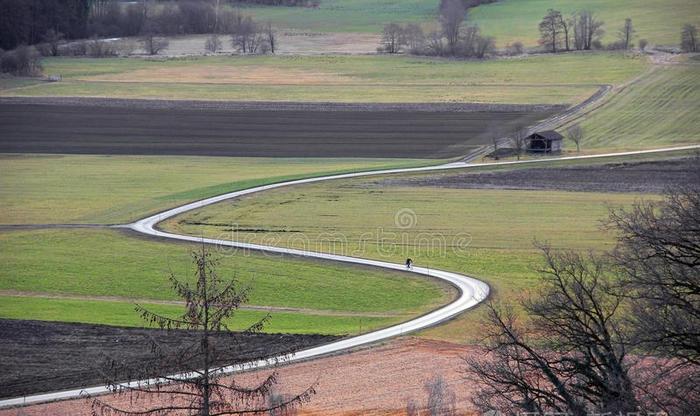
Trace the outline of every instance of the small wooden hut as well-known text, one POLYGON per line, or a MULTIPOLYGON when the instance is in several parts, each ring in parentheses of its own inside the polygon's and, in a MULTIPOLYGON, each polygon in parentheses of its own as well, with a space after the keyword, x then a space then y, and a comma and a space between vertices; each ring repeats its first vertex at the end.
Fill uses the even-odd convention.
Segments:
POLYGON ((527 151, 534 153, 556 153, 561 152, 563 145, 563 136, 557 132, 552 130, 543 131, 532 133, 527 139, 527 151))

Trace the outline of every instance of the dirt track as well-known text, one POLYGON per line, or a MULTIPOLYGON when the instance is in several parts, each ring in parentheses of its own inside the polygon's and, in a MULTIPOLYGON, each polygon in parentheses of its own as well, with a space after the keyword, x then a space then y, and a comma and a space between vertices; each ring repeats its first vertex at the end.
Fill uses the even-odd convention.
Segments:
POLYGON ((517 169, 495 172, 471 172, 448 173, 418 176, 411 178, 387 179, 376 182, 382 186, 425 186, 464 189, 511 189, 534 190, 559 190, 583 192, 620 192, 661 193, 668 188, 690 184, 700 179, 700 172, 697 158, 685 158, 669 161, 634 162, 560 168, 539 168, 517 169))
MULTIPOLYGON (((97 370, 106 356, 138 365, 150 357, 149 337, 154 337, 160 344, 172 347, 196 340, 196 335, 188 331, 174 331, 169 333, 157 330, 112 327, 108 326, 31 321, 3 320, 0 324, 0 397, 16 397, 28 394, 97 385, 103 381, 97 370)), ((236 337, 239 347, 234 357, 226 360, 226 364, 248 361, 253 357, 275 355, 281 352, 331 342, 339 337, 315 335, 256 334, 236 337)), ((216 342, 231 343, 231 337, 223 334, 216 342)))
POLYGON ((158 104, 121 101, 105 104, 104 100, 83 100, 81 104, 74 100, 36 100, 0 100, 0 153, 39 153, 193 155, 262 157, 369 157, 402 158, 443 158, 461 155, 477 146, 489 143, 494 130, 510 131, 517 126, 529 125, 554 113, 556 108, 505 106, 438 106, 439 111, 427 111, 420 105, 355 105, 254 103, 250 104, 182 103, 167 102, 158 104))

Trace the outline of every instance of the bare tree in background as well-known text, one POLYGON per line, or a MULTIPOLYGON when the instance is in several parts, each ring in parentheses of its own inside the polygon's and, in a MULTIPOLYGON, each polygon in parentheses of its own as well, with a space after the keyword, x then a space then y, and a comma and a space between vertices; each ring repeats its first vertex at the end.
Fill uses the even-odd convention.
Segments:
POLYGON ((692 24, 685 24, 682 29, 681 34, 681 49, 685 52, 698 52, 698 31, 696 26, 692 24))
POLYGON ((566 132, 566 136, 572 141, 576 144, 577 152, 580 152, 580 145, 584 138, 584 130, 579 124, 575 124, 567 128, 566 132))
POLYGON ((406 416, 420 416, 419 406, 415 400, 411 399, 407 402, 407 403, 405 412, 406 416))
POLYGON ((594 44, 604 33, 603 27, 604 23, 597 18, 593 12, 584 10, 574 14, 574 47, 578 50, 591 50, 594 44))
POLYGON ((424 387, 427 394, 427 416, 457 416, 456 405, 456 394, 451 390, 442 376, 438 375, 427 382, 424 387))
POLYGON ((222 42, 218 34, 214 33, 207 37, 206 41, 205 42, 205 50, 212 53, 216 53, 222 49, 222 42))
MULTIPOLYGON (((223 368, 232 364, 236 351, 236 338, 227 325, 236 310, 248 299, 247 290, 241 289, 236 279, 226 280, 220 278, 215 270, 217 263, 203 245, 201 252, 193 252, 193 260, 196 266, 196 285, 192 286, 177 279, 174 275, 169 276, 173 288, 186 304, 185 311, 180 317, 172 318, 161 315, 137 305, 137 310, 145 321, 167 330, 176 329, 198 330, 200 335, 194 343, 170 350, 154 341, 151 347, 154 357, 150 362, 135 370, 117 362, 110 362, 107 377, 107 386, 119 395, 129 394, 132 402, 127 409, 99 398, 92 399, 92 411, 94 415, 169 415, 177 412, 203 416, 245 414, 257 414, 290 408, 308 401, 314 392, 313 386, 296 396, 267 403, 267 398, 276 382, 276 374, 272 373, 261 383, 250 388, 239 385, 234 381, 224 382, 223 368), (230 341, 223 345, 214 342, 213 336, 222 333, 231 335, 230 341), (121 385, 121 380, 148 380, 129 386, 121 385), (171 368, 179 368, 185 376, 170 376, 171 368)), ((265 317, 248 328, 246 332, 253 333, 261 330, 270 317, 265 317)))
POLYGON ((633 391, 620 309, 624 298, 612 290, 611 274, 604 260, 593 255, 585 257, 570 251, 556 253, 546 246, 540 246, 546 264, 540 271, 542 282, 540 290, 522 302, 522 307, 531 319, 526 323, 521 322, 511 307, 501 308, 490 303, 484 331, 488 354, 483 358, 466 358, 467 377, 482 386, 472 401, 480 411, 498 410, 507 415, 522 412, 563 412, 575 416, 585 416, 591 411, 614 414, 639 411, 639 407, 633 391))
POLYGON ((258 24, 249 16, 244 16, 236 13, 231 24, 231 45, 243 53, 256 53, 260 44, 258 24))
POLYGON ((143 50, 149 55, 156 55, 162 51, 168 48, 170 42, 165 38, 156 36, 152 33, 145 33, 141 38, 141 43, 143 50))
POLYGON ((516 129, 511 136, 510 141, 513 148, 516 153, 517 160, 520 160, 521 156, 527 148, 528 142, 528 137, 526 131, 523 129, 516 129))
POLYGON ((492 136, 493 152, 493 156, 495 160, 499 160, 498 149, 499 151, 499 139, 497 135, 493 134, 492 136))
POLYGON ((634 35, 636 31, 633 26, 632 19, 628 17, 625 20, 624 24, 618 32, 618 38, 623 49, 627 50, 632 47, 632 42, 634 35))
POLYGON ((618 234, 618 245, 612 256, 622 272, 623 288, 622 292, 632 300, 631 325, 634 329, 634 342, 645 350, 672 359, 665 367, 659 365, 654 382, 655 390, 647 392, 654 395, 656 403, 672 414, 689 414, 700 407, 700 158, 696 157, 695 170, 690 176, 688 184, 671 189, 662 202, 639 202, 630 210, 612 210, 610 217, 610 225, 618 234))
POLYGON ((64 34, 53 29, 49 29, 41 39, 49 45, 50 52, 52 56, 59 56, 59 47, 64 39, 64 34))
POLYGON ((440 5, 439 13, 440 13, 439 19, 442 30, 442 34, 445 38, 447 42, 447 47, 450 54, 456 54, 460 36, 461 27, 466 17, 467 10, 462 0, 443 0, 440 5))
POLYGON ((414 23, 410 23, 405 26, 404 31, 405 40, 409 51, 417 51, 424 45, 425 41, 425 36, 423 31, 420 25, 414 23))
POLYGON ((271 54, 275 54, 275 51, 277 46, 277 42, 276 33, 271 23, 269 22, 268 22, 265 27, 265 32, 267 41, 269 48, 269 50, 271 54))
POLYGON ((540 43, 548 48, 551 52, 556 53, 562 40, 564 19, 559 11, 550 8, 547 13, 539 24, 540 36, 540 43))
POLYGON ((401 49, 406 44, 406 40, 403 27, 396 23, 389 23, 384 26, 381 41, 382 51, 391 54, 399 53, 401 49))

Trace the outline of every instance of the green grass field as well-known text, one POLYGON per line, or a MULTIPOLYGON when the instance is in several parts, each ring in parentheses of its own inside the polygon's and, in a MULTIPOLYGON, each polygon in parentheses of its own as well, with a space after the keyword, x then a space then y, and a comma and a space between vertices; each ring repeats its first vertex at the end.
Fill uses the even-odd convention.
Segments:
MULTIPOLYGON (((168 277, 171 272, 183 280, 194 281, 189 252, 197 247, 192 245, 150 240, 108 229, 84 229, 76 230, 0 231, 0 260, 4 266, 0 274, 0 294, 13 299, 0 307, 0 317, 12 318, 63 320, 82 322, 134 325, 139 324, 138 315, 126 313, 135 300, 146 303, 178 301, 170 289, 168 277), (111 311, 119 311, 115 317, 110 317, 111 311), (26 314, 20 305, 27 305, 26 314)), ((238 251, 217 251, 220 275, 237 278, 243 287, 251 287, 249 305, 293 309, 272 312, 273 316, 281 315, 273 331, 296 331, 308 317, 307 332, 343 333, 349 325, 365 321, 380 324, 402 321, 446 303, 454 293, 447 287, 402 273, 389 273, 372 269, 238 251)), ((158 306, 171 311, 181 310, 182 306, 166 304, 158 306)), ((260 316, 260 311, 244 311, 251 316, 260 316)))
MULTIPOLYGON (((0 208, 3 224, 100 223, 128 222, 169 207, 205 197, 260 184, 330 172, 340 172, 381 167, 415 165, 427 161, 340 159, 278 159, 190 157, 29 155, 1 155, 0 161, 4 173, 0 178, 0 208)), ((131 313, 130 299, 149 301, 173 301, 166 275, 171 271, 191 279, 189 252, 193 246, 148 240, 116 230, 101 228, 93 229, 0 230, 0 260, 4 267, 0 275, 0 293, 12 299, 0 301, 0 316, 8 318, 39 319, 130 325, 140 325, 137 314, 131 313)), ((235 275, 251 289, 251 303, 258 306, 295 309, 273 312, 275 322, 268 330, 274 332, 294 332, 351 333, 402 321, 448 301, 451 292, 435 282, 367 269, 290 258, 270 257, 239 252, 222 257, 222 273, 235 275)), ((241 315, 251 321, 263 312, 245 310, 241 315)), ((165 310, 176 311, 177 305, 157 305, 165 310)))
MULTIPOLYGON (((143 322, 135 311, 133 303, 119 302, 104 302, 84 300, 73 300, 30 298, 0 296, 0 317, 10 319, 26 319, 50 321, 101 324, 132 327, 144 327, 143 322)), ((388 326, 397 322, 397 318, 366 317, 360 316, 329 316, 280 312, 271 312, 271 319, 264 332, 271 333, 324 334, 334 335, 357 334, 388 326)), ((244 330, 267 315, 265 311, 238 310, 228 326, 234 330, 244 330)), ((182 314, 183 307, 144 303, 143 306, 154 312, 167 316, 175 317, 182 314)))
MULTIPOLYGON (((679 44, 680 27, 685 23, 700 23, 700 7, 692 0, 591 0, 584 2, 573 0, 501 0, 495 3, 479 6, 471 11, 469 21, 476 23, 488 34, 496 37, 500 46, 518 40, 535 47, 539 36, 538 25, 548 8, 555 8, 567 15, 583 8, 594 11, 606 24, 605 42, 615 40, 615 34, 627 16, 632 18, 639 36, 657 44, 679 44)), ((404 1, 382 0, 323 0, 318 9, 281 7, 252 7, 244 10, 262 20, 270 21, 279 26, 308 31, 347 32, 371 32, 380 33, 384 24, 393 21, 405 23, 412 22, 422 23, 428 29, 435 25, 438 0, 408 0, 404 1)))
MULTIPOLYGON (((604 148, 610 150, 634 148, 638 149, 700 143, 700 128, 698 124, 697 109, 700 102, 700 64, 680 64, 659 67, 633 84, 625 88, 602 107, 586 116, 580 123, 586 133, 582 149, 593 149, 604 148)), ((574 143, 566 143, 570 149, 575 149, 574 143)))
POLYGON ((366 56, 280 56, 211 57, 157 61, 124 58, 100 59, 47 58, 44 62, 46 74, 62 74, 64 82, 36 84, 0 90, 1 96, 88 96, 134 98, 200 99, 257 101, 362 102, 465 102, 541 104, 576 103, 590 96, 599 84, 620 84, 643 72, 648 64, 645 59, 616 53, 590 53, 556 56, 535 56, 519 59, 479 61, 460 61, 412 57, 366 56))
POLYGON ((430 163, 425 161, 373 159, 307 159, 261 158, 122 156, 44 155, 6 155, 0 155, 0 200, 1 224, 66 223, 123 223, 133 221, 164 209, 206 197, 262 184, 325 173, 430 163))
POLYGON ((536 46, 539 38, 538 24, 549 8, 557 9, 567 16, 576 11, 584 9, 592 11, 605 23, 605 33, 602 40, 606 43, 617 40, 617 33, 627 17, 632 18, 636 32, 636 40, 644 38, 653 44, 666 45, 676 45, 680 43, 680 30, 684 23, 700 24, 700 6, 692 0, 588 0, 584 2, 576 0, 504 0, 491 4, 480 6, 473 10, 471 20, 480 25, 488 35, 495 36, 500 46, 519 40, 529 46, 536 46))
MULTIPOLYGON (((236 238, 245 241, 265 241, 284 246, 300 247, 298 240, 289 238, 289 232, 302 233, 306 238, 304 247, 314 250, 335 252, 399 262, 410 256, 419 265, 466 273, 484 280, 491 285, 497 298, 512 299, 537 283, 538 277, 535 271, 541 256, 533 246, 535 240, 550 243, 553 247, 586 250, 603 250, 611 248, 614 243, 613 236, 600 229, 610 207, 628 207, 641 195, 635 194, 579 192, 503 190, 472 190, 425 187, 391 186, 368 179, 305 186, 275 191, 238 201, 219 204, 171 220, 166 227, 195 234, 216 235, 221 229, 215 225, 200 225, 224 223, 243 230, 254 224, 265 224, 268 229, 265 233, 236 232, 236 238), (396 225, 396 217, 407 209, 414 225, 404 230, 396 225)), ((474 340, 480 315, 471 312, 445 325, 426 331, 427 336, 455 341, 474 340)), ((646 195, 645 199, 655 199, 654 195, 646 195)))

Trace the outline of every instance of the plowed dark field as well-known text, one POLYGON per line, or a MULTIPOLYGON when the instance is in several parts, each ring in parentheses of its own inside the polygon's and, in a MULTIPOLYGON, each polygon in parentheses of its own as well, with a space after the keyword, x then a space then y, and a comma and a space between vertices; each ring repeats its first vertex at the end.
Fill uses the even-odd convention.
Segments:
POLYGON ((516 169, 496 172, 485 172, 473 173, 469 172, 445 173, 418 176, 411 178, 387 179, 378 182, 384 186, 424 186, 463 189, 506 189, 529 190, 559 190, 581 192, 614 192, 661 193, 668 189, 686 186, 697 182, 700 178, 699 158, 695 157, 664 161, 629 162, 584 166, 516 169))
POLYGON ((37 104, 30 102, 0 103, 0 153, 42 153, 229 156, 250 157, 330 157, 443 158, 462 155, 479 145, 490 143, 494 132, 505 134, 515 128, 529 125, 554 113, 558 109, 543 107, 503 106, 465 107, 458 111, 451 111, 449 106, 437 107, 438 111, 415 105, 405 107, 376 105, 360 106, 286 105, 204 105, 188 102, 157 106, 129 105, 128 101, 114 105, 86 100, 81 103, 37 104))
MULTIPOLYGON (((166 332, 158 330, 50 322, 7 320, 0 320, 0 398, 13 397, 37 393, 100 385, 103 381, 99 371, 104 365, 106 357, 132 365, 136 368, 151 357, 150 344, 151 337, 167 349, 189 344, 197 339, 196 333, 182 330, 166 332)), ((229 345, 236 341, 235 355, 222 364, 244 362, 256 357, 268 357, 281 353, 330 342, 339 337, 312 335, 260 334, 230 336, 223 334, 216 338, 216 343, 229 345)), ((172 368, 173 372, 180 369, 172 368)))

